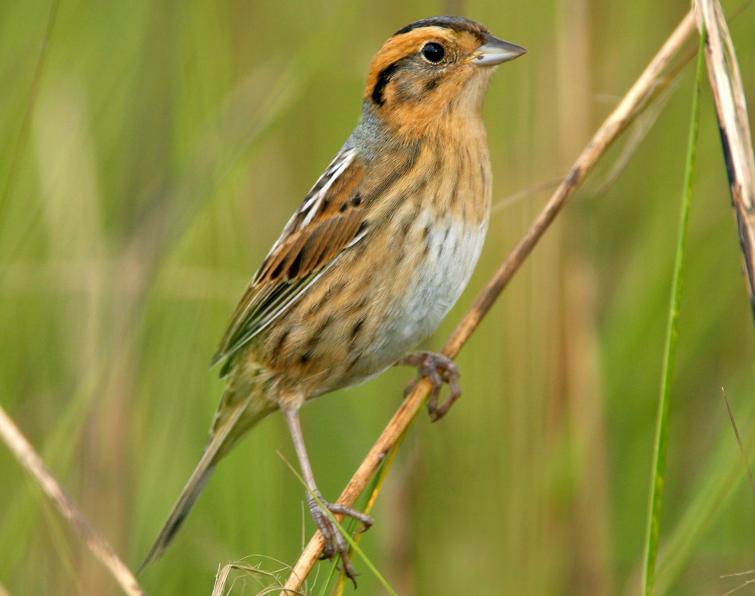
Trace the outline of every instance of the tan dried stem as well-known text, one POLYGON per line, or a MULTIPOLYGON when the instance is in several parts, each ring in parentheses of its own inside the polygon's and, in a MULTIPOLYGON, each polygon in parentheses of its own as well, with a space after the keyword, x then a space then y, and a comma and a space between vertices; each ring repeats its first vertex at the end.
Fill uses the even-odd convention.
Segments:
MULTIPOLYGON (((596 132, 527 232, 496 271, 441 350, 446 356, 455 357, 489 310, 495 301, 553 221, 567 200, 610 145, 643 109, 659 83, 659 78, 684 43, 695 31, 695 15, 690 11, 679 24, 619 104, 596 132)), ((393 416, 352 477, 337 502, 352 507, 386 455, 407 428, 427 397, 430 389, 430 383, 424 380, 418 383, 393 416)), ((295 564, 284 588, 286 594, 297 594, 322 553, 323 541, 318 531, 311 539, 295 564)))
POLYGON ((19 463, 34 479, 53 504, 94 555, 109 572, 125 593, 130 596, 139 596, 144 593, 131 571, 119 558, 111 546, 88 522, 73 500, 63 489, 45 465, 41 458, 2 407, 0 407, 0 437, 6 444, 19 463))
POLYGON ((740 242, 743 255, 751 308, 755 318, 755 162, 744 91, 736 55, 723 12, 719 0, 695 0, 694 9, 699 29, 706 32, 705 56, 708 75, 716 109, 733 206, 736 214, 740 242))

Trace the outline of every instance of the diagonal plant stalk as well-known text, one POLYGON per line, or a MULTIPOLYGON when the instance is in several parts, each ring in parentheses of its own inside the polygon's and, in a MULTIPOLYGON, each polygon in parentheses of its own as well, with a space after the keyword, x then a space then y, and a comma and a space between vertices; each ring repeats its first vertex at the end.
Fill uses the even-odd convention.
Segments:
MULTIPOLYGON (((744 90, 735 50, 719 0, 695 0, 693 4, 700 32, 706 34, 705 57, 709 81, 716 109, 721 140, 732 202, 736 217, 740 244, 744 262, 745 275, 752 313, 755 319, 755 162, 744 90)), ((734 11, 733 17, 740 11, 734 11)))
POLYGON ((699 128, 699 102, 700 90, 703 73, 705 34, 700 34, 699 44, 689 130, 681 208, 668 318, 665 342, 660 393, 658 404, 646 534, 646 539, 643 571, 643 592, 645 596, 652 596, 655 582, 655 565, 658 551, 659 533, 665 475, 668 434, 670 393, 672 385, 676 351, 678 340, 678 322, 682 290, 682 273, 688 232, 689 214, 695 169, 697 140, 699 128))
MULTIPOLYGON (((455 357, 485 316, 508 283, 556 217, 568 199, 612 143, 643 110, 659 84, 659 79, 683 45, 692 35, 695 29, 694 15, 690 10, 675 29, 628 92, 591 139, 528 231, 497 270, 444 346, 443 353, 450 358, 455 357)), ((339 503, 352 506, 373 475, 391 452, 423 404, 430 390, 430 383, 423 379, 408 395, 368 453, 338 499, 339 503)), ((315 533, 295 564, 283 590, 287 594, 296 593, 312 570, 322 551, 323 541, 319 533, 315 533)))
MULTIPOLYGON (((112 547, 88 521, 70 496, 65 492, 36 452, 2 407, 0 407, 0 438, 8 447, 27 473, 31 475, 48 498, 63 517, 68 520, 71 527, 80 537, 92 553, 108 571, 121 588, 124 593, 130 596, 142 596, 143 592, 138 582, 129 569, 117 555, 112 547)), ((2 590, 0 585, 0 595, 2 590)))

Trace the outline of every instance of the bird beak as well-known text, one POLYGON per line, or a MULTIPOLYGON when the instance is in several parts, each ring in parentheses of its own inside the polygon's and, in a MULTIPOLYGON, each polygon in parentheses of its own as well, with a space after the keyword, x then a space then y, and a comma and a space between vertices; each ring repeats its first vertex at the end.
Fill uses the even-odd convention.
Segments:
POLYGON ((478 65, 485 66, 494 66, 514 59, 526 53, 526 49, 517 45, 510 43, 487 34, 484 44, 477 49, 471 56, 471 62, 478 65))

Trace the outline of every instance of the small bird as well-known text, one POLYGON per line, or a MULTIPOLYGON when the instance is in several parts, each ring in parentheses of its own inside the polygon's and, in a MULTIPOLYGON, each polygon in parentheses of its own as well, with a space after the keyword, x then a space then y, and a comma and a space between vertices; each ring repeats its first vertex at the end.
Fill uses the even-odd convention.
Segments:
POLYGON ((485 132, 481 114, 483 101, 494 68, 525 53, 525 49, 492 36, 484 26, 464 18, 443 16, 419 20, 401 29, 387 40, 371 62, 359 123, 288 222, 241 297, 214 359, 228 383, 212 423, 209 443, 141 568, 162 554, 187 515, 215 465, 246 432, 268 414, 281 409, 287 423, 307 489, 307 503, 325 544, 326 557, 340 556, 345 572, 353 579, 355 574, 348 557, 348 545, 329 514, 350 516, 369 528, 373 520, 359 511, 325 501, 318 490, 303 439, 298 412, 306 400, 365 381, 397 363, 413 365, 434 384, 427 406, 433 421, 441 417, 460 394, 459 373, 453 361, 438 353, 409 351, 431 335, 465 288, 480 254, 489 219, 492 178, 485 132), (449 396, 441 403, 439 397, 443 383, 449 385, 449 396))

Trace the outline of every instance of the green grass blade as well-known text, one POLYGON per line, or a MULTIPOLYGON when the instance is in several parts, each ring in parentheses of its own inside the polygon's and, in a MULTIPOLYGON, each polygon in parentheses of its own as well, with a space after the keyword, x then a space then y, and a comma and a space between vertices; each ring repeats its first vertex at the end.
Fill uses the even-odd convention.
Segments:
POLYGON ((664 486, 668 435, 669 403, 678 337, 678 322, 682 289, 682 274, 688 230, 689 214, 695 169, 696 152, 699 124, 699 99, 702 78, 705 36, 701 34, 699 43, 685 166, 683 193, 677 241, 670 302, 664 350, 661 385, 658 405, 651 476, 644 561, 643 592, 645 596, 652 596, 655 582, 655 569, 659 540, 660 519, 664 486))

